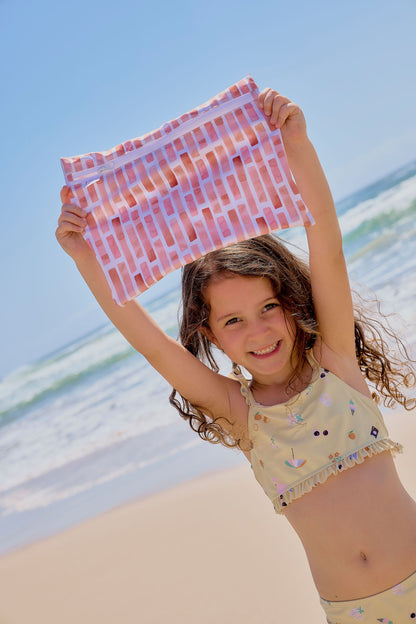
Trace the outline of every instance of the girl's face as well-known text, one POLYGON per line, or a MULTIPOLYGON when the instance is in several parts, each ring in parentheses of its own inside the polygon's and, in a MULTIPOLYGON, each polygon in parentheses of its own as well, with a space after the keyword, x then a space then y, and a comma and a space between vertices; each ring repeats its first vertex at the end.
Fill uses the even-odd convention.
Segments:
POLYGON ((291 355, 294 343, 295 331, 294 322, 286 318, 285 314, 276 297, 270 279, 261 277, 226 276, 218 281, 212 281, 207 287, 205 297, 210 307, 208 338, 218 347, 224 351, 229 358, 249 371, 258 383, 283 383, 291 377, 293 370, 291 355))

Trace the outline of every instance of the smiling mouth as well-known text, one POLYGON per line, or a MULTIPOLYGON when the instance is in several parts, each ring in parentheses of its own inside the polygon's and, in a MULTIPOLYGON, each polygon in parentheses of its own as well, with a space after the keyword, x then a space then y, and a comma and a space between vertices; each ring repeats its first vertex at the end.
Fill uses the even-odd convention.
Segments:
POLYGON ((263 349, 256 351, 249 352, 255 355, 266 355, 272 353, 280 344, 280 339, 279 341, 263 349))

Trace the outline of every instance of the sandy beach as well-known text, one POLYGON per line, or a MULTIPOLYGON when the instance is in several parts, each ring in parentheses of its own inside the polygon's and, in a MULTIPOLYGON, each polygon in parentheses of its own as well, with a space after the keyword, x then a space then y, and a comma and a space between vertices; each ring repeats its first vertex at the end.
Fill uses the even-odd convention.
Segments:
MULTIPOLYGON (((0 624, 70 624, 99 623, 194 624, 217 623, 264 624, 280 622, 287 624, 321 624, 325 621, 300 542, 285 519, 274 514, 271 504, 255 481, 248 464, 197 478, 166 491, 110 511, 59 534, 6 555, 0 559, 0 624)), ((405 453, 397 457, 397 467, 403 481, 412 496, 416 497, 416 456, 412 451, 416 443, 416 413, 398 411, 387 414, 386 419, 392 438, 405 444, 405 453)))

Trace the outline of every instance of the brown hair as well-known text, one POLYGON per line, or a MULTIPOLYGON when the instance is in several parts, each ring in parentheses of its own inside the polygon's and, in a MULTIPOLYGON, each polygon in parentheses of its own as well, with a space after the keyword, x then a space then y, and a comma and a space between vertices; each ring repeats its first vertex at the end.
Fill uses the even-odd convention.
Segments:
MULTIPOLYGON (((306 351, 312 348, 319 332, 314 311, 309 267, 306 263, 289 251, 279 239, 272 235, 264 235, 214 251, 185 266, 182 275, 182 315, 179 331, 179 340, 192 354, 208 364, 217 373, 219 369, 212 348, 212 344, 200 329, 208 328, 209 306, 203 294, 211 279, 220 279, 227 275, 268 277, 287 317, 293 319, 295 326, 295 336, 292 354, 297 363, 288 385, 294 382, 303 368, 306 358, 306 351)), ((400 390, 401 386, 410 387, 415 384, 415 377, 406 348, 386 323, 368 317, 363 308, 355 306, 355 340, 357 359, 363 374, 374 387, 373 398, 378 404, 382 398, 388 408, 399 402, 408 410, 415 406, 416 400, 405 397, 400 390), (405 359, 404 363, 392 355, 384 334, 393 340, 399 352, 405 359)), ((176 397, 176 389, 172 390, 170 402, 189 423, 192 429, 198 433, 202 439, 227 446, 240 446, 240 440, 233 438, 230 433, 224 430, 216 419, 211 418, 183 397, 181 403, 176 397)))

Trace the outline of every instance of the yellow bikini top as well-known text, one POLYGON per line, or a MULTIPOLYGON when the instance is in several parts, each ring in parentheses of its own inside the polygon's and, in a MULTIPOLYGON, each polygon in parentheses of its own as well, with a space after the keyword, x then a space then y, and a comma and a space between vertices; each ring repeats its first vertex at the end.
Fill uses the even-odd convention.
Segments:
POLYGON ((282 513, 287 505, 327 480, 329 476, 363 462, 366 458, 387 450, 402 452, 402 445, 391 441, 380 410, 373 401, 348 385, 335 375, 319 366, 310 353, 307 358, 313 369, 311 382, 307 388, 285 403, 269 406, 261 405, 255 401, 248 382, 243 375, 232 373, 232 377, 240 382, 242 393, 249 407, 248 424, 249 436, 252 443, 251 466, 256 479, 272 502, 276 513, 282 513))

